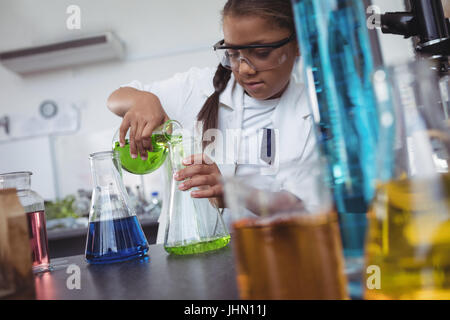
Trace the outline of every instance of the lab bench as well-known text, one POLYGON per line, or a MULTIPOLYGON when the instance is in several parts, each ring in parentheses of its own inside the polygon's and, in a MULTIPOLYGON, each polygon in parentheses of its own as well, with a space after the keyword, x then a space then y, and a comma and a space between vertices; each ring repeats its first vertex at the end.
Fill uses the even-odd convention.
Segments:
POLYGON ((128 300, 142 299, 171 300, 235 300, 239 299, 236 281, 235 270, 231 244, 226 247, 215 251, 193 255, 179 256, 169 255, 164 249, 163 245, 150 245, 147 257, 119 263, 99 265, 91 265, 86 262, 84 255, 80 255, 56 259, 52 262, 57 265, 55 271, 35 275, 36 299, 67 300, 123 299, 128 300), (75 280, 71 280, 79 274, 79 289, 75 280))

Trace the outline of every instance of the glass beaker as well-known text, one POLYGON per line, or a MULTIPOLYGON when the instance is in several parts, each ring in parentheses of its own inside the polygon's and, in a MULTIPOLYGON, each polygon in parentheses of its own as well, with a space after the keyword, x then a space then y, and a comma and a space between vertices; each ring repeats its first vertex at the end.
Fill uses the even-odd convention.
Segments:
POLYGON ((348 274, 360 274, 364 264, 364 245, 367 222, 366 218, 368 207, 374 195, 375 161, 375 151, 378 135, 378 119, 371 79, 374 69, 370 41, 366 23, 366 18, 363 1, 358 0, 292 0, 296 23, 297 33, 304 63, 305 78, 309 89, 313 114, 319 134, 319 142, 323 148, 328 161, 328 171, 333 183, 334 198, 338 211, 347 270, 348 274))
POLYGON ((127 193, 123 184, 119 154, 113 151, 108 151, 91 154, 90 159, 91 168, 94 186, 89 217, 89 228, 87 236, 86 251, 85 255, 87 262, 94 264, 117 262, 144 256, 148 250, 148 244, 140 224, 132 207, 127 193))
POLYGON ((128 172, 140 175, 147 174, 155 171, 162 166, 167 157, 168 151, 168 141, 174 138, 171 134, 172 125, 174 124, 179 125, 179 123, 172 120, 170 120, 153 131, 151 138, 152 144, 152 151, 147 151, 147 159, 144 161, 139 153, 136 158, 132 158, 130 153, 129 134, 129 130, 127 133, 125 139, 125 144, 122 148, 119 141, 120 129, 117 130, 113 138, 113 149, 119 153, 122 168, 128 172))
POLYGON ((380 141, 378 150, 376 194, 368 215, 369 225, 366 252, 366 265, 367 269, 365 299, 450 299, 450 177, 448 171, 450 144, 450 132, 446 126, 442 106, 438 103, 439 87, 436 75, 424 61, 390 67, 376 71, 374 81, 380 114, 380 141))
POLYGON ((41 196, 31 189, 31 172, 14 172, 12 173, 0 174, 0 189, 15 188, 21 204, 24 208, 27 217, 32 257, 32 267, 34 273, 45 272, 51 270, 48 246, 48 241, 46 227, 46 222, 44 202, 43 198, 41 196))
MULTIPOLYGON (((219 208, 218 208, 207 199, 192 198, 189 191, 182 191, 177 188, 181 182, 172 178, 170 189, 169 212, 165 235, 164 246, 165 250, 169 253, 182 255, 200 253, 218 249, 226 246, 230 240, 230 235, 225 225, 219 208)), ((194 154, 201 154, 202 150, 201 139, 197 140, 186 131, 184 131, 181 139, 169 141, 169 145, 170 151, 169 155, 172 174, 174 174, 185 167, 182 163, 183 159, 194 154)))
POLYGON ((237 271, 237 283, 241 299, 269 300, 326 299, 347 299, 347 281, 344 270, 344 261, 337 214, 333 206, 332 196, 321 177, 323 177, 318 160, 307 165, 289 164, 281 165, 276 176, 260 174, 225 179, 225 188, 226 202, 231 211, 233 223, 231 233, 233 239, 232 243, 237 271))

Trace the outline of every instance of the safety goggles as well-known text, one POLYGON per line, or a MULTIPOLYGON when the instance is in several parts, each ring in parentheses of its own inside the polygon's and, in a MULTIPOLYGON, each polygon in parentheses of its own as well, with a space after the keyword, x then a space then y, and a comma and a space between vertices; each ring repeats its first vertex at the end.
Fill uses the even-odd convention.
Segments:
POLYGON ((289 53, 285 45, 295 39, 295 34, 292 34, 291 36, 278 42, 267 44, 260 44, 237 46, 225 45, 223 39, 214 45, 214 50, 222 66, 228 69, 235 70, 239 69, 241 61, 245 61, 254 71, 267 71, 276 68, 282 64, 288 59, 289 53))

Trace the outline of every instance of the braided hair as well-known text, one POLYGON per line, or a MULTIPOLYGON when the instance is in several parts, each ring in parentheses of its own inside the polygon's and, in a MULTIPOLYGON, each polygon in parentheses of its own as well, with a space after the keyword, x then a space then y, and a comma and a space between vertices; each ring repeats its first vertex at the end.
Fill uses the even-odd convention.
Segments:
MULTIPOLYGON (((291 0, 228 0, 225 5, 222 12, 222 17, 229 15, 242 17, 249 16, 256 16, 264 18, 268 20, 268 22, 275 23, 278 27, 287 29, 295 34, 295 26, 292 9, 291 0)), ((226 88, 231 77, 232 71, 219 64, 213 79, 214 93, 208 98, 197 116, 197 120, 203 123, 203 135, 207 130, 218 128, 219 100, 220 95, 226 88)))

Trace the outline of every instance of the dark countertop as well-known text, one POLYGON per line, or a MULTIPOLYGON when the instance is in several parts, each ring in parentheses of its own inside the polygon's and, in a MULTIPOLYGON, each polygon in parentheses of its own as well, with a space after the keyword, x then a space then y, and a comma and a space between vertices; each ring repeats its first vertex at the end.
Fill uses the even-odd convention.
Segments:
POLYGON ((207 253, 183 256, 170 255, 164 250, 163 245, 151 245, 148 254, 148 258, 113 264, 101 265, 89 265, 82 255, 52 260, 51 262, 57 265, 56 270, 35 276, 36 298, 61 300, 76 299, 118 299, 197 300, 235 300, 239 299, 237 288, 233 256, 231 243, 225 248, 207 253), (80 267, 80 279, 81 289, 68 289, 67 283, 72 283, 74 273, 65 273, 72 264, 80 267))

